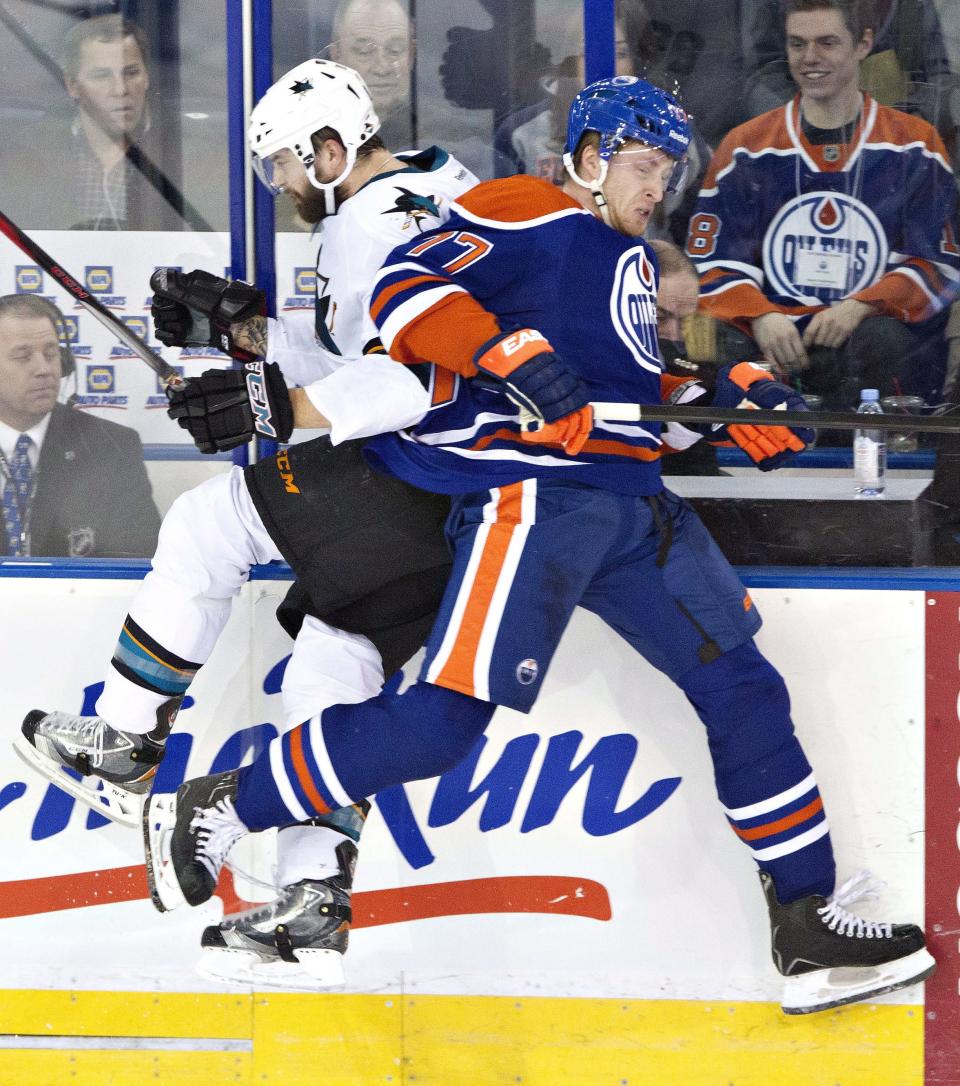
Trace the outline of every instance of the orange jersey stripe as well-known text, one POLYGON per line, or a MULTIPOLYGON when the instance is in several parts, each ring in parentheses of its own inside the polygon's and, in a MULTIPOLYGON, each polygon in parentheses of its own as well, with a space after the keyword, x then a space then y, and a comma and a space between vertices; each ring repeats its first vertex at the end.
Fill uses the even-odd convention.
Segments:
POLYGON ((477 370, 472 360, 478 348, 502 332, 495 317, 465 292, 445 296, 401 329, 393 339, 390 355, 398 361, 409 364, 431 362, 467 377, 475 375, 477 370))
MULTIPOLYGON (((766 313, 775 312, 799 315, 814 313, 826 307, 820 304, 808 306, 798 305, 790 306, 773 303, 752 284, 742 282, 716 295, 701 294, 700 303, 700 311, 728 323, 733 323, 749 332, 751 320, 766 313)), ((703 287, 724 273, 714 269, 704 275, 701 280, 703 287)))
POLYGON ((717 175, 729 165, 737 148, 744 147, 752 150, 759 147, 784 150, 792 147, 782 122, 782 111, 776 108, 733 129, 723 138, 711 160, 702 185, 703 190, 715 188, 717 175))
POLYGON ((561 189, 549 182, 525 175, 516 176, 484 182, 474 187, 455 202, 475 216, 502 222, 522 222, 560 211, 571 209, 583 209, 579 203, 563 193, 561 189))
MULTIPOLYGON (((652 461, 660 458, 660 450, 634 446, 614 440, 590 439, 585 444, 583 451, 593 452, 602 455, 617 455, 645 461, 652 461)), ((561 450, 560 444, 526 442, 518 431, 502 428, 486 435, 469 447, 473 450, 484 450, 495 441, 505 441, 526 446, 531 452, 538 448, 545 448, 561 450)))
POLYGON ((448 658, 436 679, 435 684, 473 695, 475 691, 474 680, 474 665, 484 626, 515 528, 519 524, 523 483, 514 483, 501 488, 497 511, 497 520, 490 528, 455 640, 448 658))
POLYGON ((600 439, 588 439, 583 448, 584 452, 606 455, 617 455, 648 462, 656 460, 661 457, 660 449, 650 449, 645 447, 635 446, 614 440, 600 439))
POLYGON ((521 440, 519 433, 514 430, 501 428, 486 435, 469 447, 473 450, 485 450, 492 442, 500 440, 518 442, 521 440))
POLYGON ((749 829, 743 829, 733 826, 734 831, 742 840, 750 841, 772 836, 791 828, 819 813, 823 808, 822 800, 819 796, 805 807, 779 820, 749 829))
MULTIPOLYGON (((933 306, 929 297, 910 276, 899 270, 893 270, 885 274, 875 283, 851 296, 856 299, 874 306, 884 315, 893 317, 900 321, 907 323, 932 315, 933 306)), ((905 270, 911 267, 921 267, 933 285, 941 279, 940 275, 930 262, 914 259, 900 266, 905 270)))
MULTIPOLYGON (((949 164, 950 158, 939 132, 922 117, 897 110, 880 108, 877 113, 876 121, 867 138, 867 146, 876 143, 892 144, 902 146, 910 143, 923 142, 933 151, 941 156, 949 164)), ((868 113, 869 96, 865 96, 864 115, 868 113)))
POLYGON ((300 784, 318 814, 328 813, 331 809, 324 801, 317 790, 307 766, 302 743, 302 729, 307 725, 300 725, 292 730, 290 737, 290 747, 291 759, 300 784))
POLYGON ((431 401, 432 407, 448 403, 453 399, 455 380, 455 375, 452 371, 436 366, 433 370, 433 383, 431 401))
POLYGON ((447 283, 448 281, 442 276, 427 274, 423 274, 390 285, 378 293, 375 301, 371 303, 370 314, 375 321, 384 306, 397 294, 425 282, 432 282, 447 283))

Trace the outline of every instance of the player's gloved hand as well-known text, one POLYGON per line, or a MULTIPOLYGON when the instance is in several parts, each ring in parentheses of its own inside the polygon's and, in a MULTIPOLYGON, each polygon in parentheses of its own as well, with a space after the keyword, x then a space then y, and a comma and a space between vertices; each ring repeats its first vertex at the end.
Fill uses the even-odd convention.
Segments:
POLYGON ((252 361, 255 356, 235 343, 230 330, 231 325, 266 313, 265 293, 244 282, 224 279, 201 270, 182 273, 174 268, 160 267, 150 277, 150 285, 154 292, 151 309, 157 339, 166 346, 211 346, 242 361, 252 361))
POLYGON ((522 434, 523 440, 544 443, 561 443, 569 455, 575 455, 583 448, 593 424, 593 415, 586 386, 553 350, 546 338, 535 329, 523 329, 496 336, 479 348, 474 357, 474 362, 481 374, 494 378, 501 384, 506 395, 532 418, 533 426, 522 434))
POLYGON ((575 456, 583 449, 593 428, 594 418, 592 406, 588 405, 556 422, 543 424, 535 430, 526 430, 521 433, 521 440, 531 443, 560 444, 570 456, 575 456))
POLYGON ((289 441, 293 428, 293 411, 288 390, 277 364, 254 361, 234 370, 210 369, 197 378, 187 378, 184 388, 169 391, 168 415, 189 432, 201 452, 210 454, 233 449, 249 441, 255 433, 280 442, 289 441))
MULTIPOLYGON (((748 362, 729 364, 718 371, 712 405, 723 408, 807 411, 807 406, 801 395, 791 388, 772 379, 766 371, 748 362)), ((746 451, 761 471, 768 471, 782 466, 814 440, 814 431, 809 427, 755 426, 743 423, 727 425, 709 434, 708 439, 711 443, 720 444, 727 438, 746 451)))

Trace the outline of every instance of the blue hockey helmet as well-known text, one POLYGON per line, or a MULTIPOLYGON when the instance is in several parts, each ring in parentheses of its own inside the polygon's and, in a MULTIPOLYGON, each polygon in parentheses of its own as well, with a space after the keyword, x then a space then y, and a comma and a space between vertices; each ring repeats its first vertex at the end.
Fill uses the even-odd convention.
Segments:
POLYGON ((635 140, 663 151, 678 162, 667 186, 667 192, 675 192, 682 186, 686 171, 686 156, 691 139, 689 119, 685 110, 671 94, 640 78, 629 76, 619 76, 592 83, 577 94, 570 108, 564 156, 565 161, 570 162, 583 134, 588 131, 596 131, 600 135, 599 154, 605 164, 626 140, 635 140))

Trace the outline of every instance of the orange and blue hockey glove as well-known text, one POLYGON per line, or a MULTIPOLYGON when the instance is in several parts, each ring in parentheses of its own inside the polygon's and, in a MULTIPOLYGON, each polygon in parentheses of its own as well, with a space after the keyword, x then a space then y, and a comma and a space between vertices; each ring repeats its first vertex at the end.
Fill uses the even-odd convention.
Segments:
POLYGON ((560 444, 569 455, 577 455, 582 449, 593 426, 593 415, 586 386, 553 350, 546 338, 535 329, 522 329, 494 337, 478 349, 473 360, 481 374, 494 378, 501 384, 506 395, 533 419, 534 427, 521 433, 523 440, 536 443, 560 444))
MULTIPOLYGON (((739 362, 724 367, 717 372, 712 406, 723 408, 807 411, 807 405, 799 393, 774 379, 763 369, 748 362, 739 362)), ((809 427, 755 426, 745 423, 728 424, 709 433, 706 439, 712 444, 723 444, 728 439, 745 451, 762 472, 780 468, 813 441, 814 431, 809 427)))

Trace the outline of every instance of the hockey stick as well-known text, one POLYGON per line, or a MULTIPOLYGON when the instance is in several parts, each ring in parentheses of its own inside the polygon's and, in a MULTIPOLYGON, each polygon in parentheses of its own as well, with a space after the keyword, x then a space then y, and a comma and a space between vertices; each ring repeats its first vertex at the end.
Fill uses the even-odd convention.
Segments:
POLYGON ((595 420, 613 422, 673 422, 707 424, 731 424, 793 426, 811 428, 901 430, 908 429, 915 432, 960 432, 960 413, 947 415, 916 416, 899 414, 859 414, 855 412, 774 410, 638 404, 611 402, 593 402, 595 420))
POLYGON ((185 386, 185 382, 177 370, 151 349, 138 337, 113 313, 102 304, 44 250, 25 234, 0 210, 0 232, 4 235, 57 281, 63 288, 155 372, 166 389, 175 390, 185 386))

